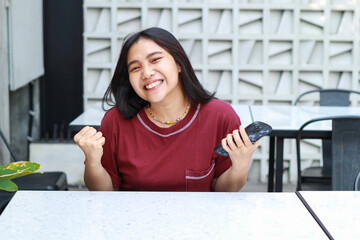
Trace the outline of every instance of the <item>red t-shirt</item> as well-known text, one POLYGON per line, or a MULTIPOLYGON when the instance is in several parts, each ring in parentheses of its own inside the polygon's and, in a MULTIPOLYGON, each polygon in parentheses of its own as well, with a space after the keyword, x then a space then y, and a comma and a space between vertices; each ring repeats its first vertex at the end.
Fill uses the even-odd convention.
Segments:
POLYGON ((237 114, 229 104, 216 98, 206 104, 200 104, 195 108, 191 107, 185 118, 176 124, 168 128, 162 128, 153 123, 147 116, 144 109, 140 110, 136 117, 126 121, 115 107, 108 111, 103 118, 100 129, 106 139, 103 148, 102 165, 110 174, 114 187, 119 187, 120 190, 153 191, 211 191, 211 183, 213 178, 217 178, 231 166, 231 159, 214 154, 214 149, 226 135, 240 126, 240 120, 237 114))

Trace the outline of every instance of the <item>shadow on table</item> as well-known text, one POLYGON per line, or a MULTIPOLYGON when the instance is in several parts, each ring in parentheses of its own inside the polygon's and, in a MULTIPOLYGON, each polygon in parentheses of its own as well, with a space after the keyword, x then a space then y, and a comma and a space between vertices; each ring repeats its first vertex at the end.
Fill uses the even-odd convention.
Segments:
POLYGON ((4 210, 5 208, 12 198, 14 196, 15 192, 9 192, 1 190, 0 191, 0 216, 1 214, 4 210))

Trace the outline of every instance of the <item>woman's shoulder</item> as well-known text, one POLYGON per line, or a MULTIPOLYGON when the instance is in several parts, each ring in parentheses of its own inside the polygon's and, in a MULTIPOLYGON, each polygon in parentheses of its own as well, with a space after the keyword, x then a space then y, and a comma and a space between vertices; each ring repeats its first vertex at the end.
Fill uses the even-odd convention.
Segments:
POLYGON ((116 107, 113 107, 105 113, 103 118, 101 122, 101 125, 105 125, 104 124, 108 125, 119 122, 119 121, 123 121, 124 119, 116 107))
POLYGON ((206 119, 207 122, 210 122, 218 124, 221 123, 225 123, 225 125, 231 124, 232 122, 234 126, 240 124, 240 119, 238 115, 234 109, 229 103, 222 100, 216 99, 214 99, 209 102, 205 104, 201 105, 200 112, 200 119, 206 119))
POLYGON ((235 112, 233 108, 229 103, 219 99, 215 99, 215 98, 209 102, 203 105, 203 109, 207 111, 216 111, 220 113, 224 113, 235 112))
POLYGON ((121 116, 117 108, 115 106, 111 108, 112 109, 107 110, 105 114, 104 115, 104 119, 108 119, 121 117, 121 116))

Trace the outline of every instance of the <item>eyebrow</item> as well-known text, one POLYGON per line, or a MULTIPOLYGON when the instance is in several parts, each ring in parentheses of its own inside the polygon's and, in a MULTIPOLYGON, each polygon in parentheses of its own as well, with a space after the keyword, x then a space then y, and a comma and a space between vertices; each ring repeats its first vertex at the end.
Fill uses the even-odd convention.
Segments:
MULTIPOLYGON (((147 59, 154 55, 158 54, 162 54, 164 52, 158 51, 154 52, 153 52, 147 55, 146 57, 147 59)), ((129 68, 131 65, 136 63, 137 61, 138 63, 138 60, 134 60, 130 62, 129 62, 127 66, 129 68)))

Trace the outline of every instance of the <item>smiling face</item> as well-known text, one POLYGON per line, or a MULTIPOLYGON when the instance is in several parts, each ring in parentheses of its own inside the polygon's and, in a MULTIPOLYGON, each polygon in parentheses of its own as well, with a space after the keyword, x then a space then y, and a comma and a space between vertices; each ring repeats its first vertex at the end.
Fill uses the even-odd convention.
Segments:
POLYGON ((175 99, 184 96, 180 83, 179 78, 180 67, 169 53, 158 45, 153 40, 142 38, 131 46, 128 52, 127 61, 130 83, 137 95, 143 99, 152 103, 164 103, 170 101, 175 101, 175 99))

